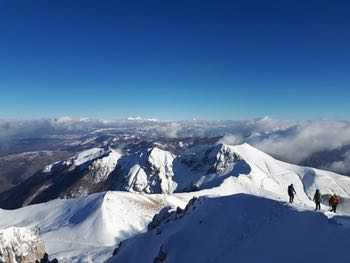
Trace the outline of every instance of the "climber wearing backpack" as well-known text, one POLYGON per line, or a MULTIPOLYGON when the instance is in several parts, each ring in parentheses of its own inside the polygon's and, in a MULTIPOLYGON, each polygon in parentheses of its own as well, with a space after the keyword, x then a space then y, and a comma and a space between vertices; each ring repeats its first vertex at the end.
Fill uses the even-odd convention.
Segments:
POLYGON ((331 205, 331 210, 329 211, 336 213, 337 206, 340 202, 340 201, 339 197, 335 194, 334 194, 330 197, 329 202, 330 207, 331 205))
POLYGON ((295 196, 296 192, 294 188, 293 184, 292 184, 288 186, 288 190, 289 200, 290 203, 293 203, 294 199, 294 194, 295 196))
POLYGON ((315 210, 318 211, 316 210, 320 210, 321 206, 320 208, 321 199, 321 195, 319 189, 317 189, 314 196, 313 201, 315 202, 316 206, 315 210))

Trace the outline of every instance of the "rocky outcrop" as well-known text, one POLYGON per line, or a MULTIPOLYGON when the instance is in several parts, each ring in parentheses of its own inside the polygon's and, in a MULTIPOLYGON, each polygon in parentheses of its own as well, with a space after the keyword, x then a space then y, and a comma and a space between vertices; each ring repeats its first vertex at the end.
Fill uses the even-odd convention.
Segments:
POLYGON ((159 234, 160 229, 159 228, 161 225, 177 220, 181 218, 191 211, 196 209, 196 204, 200 202, 201 202, 201 198, 193 197, 188 203, 184 209, 180 209, 182 208, 178 207, 175 209, 169 206, 164 207, 159 213, 155 215, 150 223, 149 222, 148 229, 149 231, 155 229, 157 229, 156 233, 159 234))
POLYGON ((41 262, 45 255, 45 248, 43 243, 40 239, 36 230, 32 230, 27 228, 10 227, 5 229, 0 230, 0 262, 7 263, 32 263, 37 261, 41 262))
POLYGON ((122 165, 122 169, 124 173, 126 184, 124 188, 128 191, 132 192, 155 193, 165 193, 169 194, 174 192, 177 185, 174 180, 173 163, 176 156, 170 152, 163 150, 157 146, 153 146, 145 151, 135 154, 134 156, 128 157, 122 165))

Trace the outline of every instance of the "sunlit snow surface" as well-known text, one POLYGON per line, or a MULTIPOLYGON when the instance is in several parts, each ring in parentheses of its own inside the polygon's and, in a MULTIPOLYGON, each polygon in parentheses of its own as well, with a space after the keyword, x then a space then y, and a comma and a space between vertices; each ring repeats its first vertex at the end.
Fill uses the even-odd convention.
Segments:
MULTIPOLYGON (((328 237, 331 241, 337 240, 337 251, 349 244, 348 222, 350 189, 350 178, 324 171, 292 165, 279 161, 247 144, 235 146, 221 145, 220 152, 234 154, 243 162, 245 166, 238 166, 237 171, 229 171, 235 167, 229 162, 220 162, 218 168, 222 172, 210 180, 204 180, 204 187, 201 191, 186 193, 152 195, 123 192, 111 192, 94 194, 84 198, 68 200, 56 200, 11 211, 0 210, 0 229, 12 226, 36 226, 40 228, 40 234, 50 255, 59 259, 63 262, 102 262, 111 256, 113 250, 119 242, 146 231, 147 227, 153 216, 166 206, 184 207, 193 196, 205 196, 210 198, 201 199, 195 212, 190 212, 181 219, 161 226, 163 234, 155 235, 152 231, 125 242, 114 262, 141 262, 153 262, 163 244, 170 262, 187 262, 190 257, 195 262, 227 262, 234 258, 236 262, 284 262, 302 262, 301 254, 310 259, 317 254, 321 255, 317 262, 328 262, 327 252, 317 250, 319 246, 326 246, 328 237), (323 195, 335 193, 342 195, 343 202, 337 217, 327 211, 327 207, 323 205, 321 214, 312 212, 314 206, 312 199, 314 192, 318 187, 323 195), (293 183, 297 193, 293 207, 286 205, 287 197, 287 186, 293 183), (288 252, 291 246, 296 246, 292 253, 299 254, 294 257, 289 257, 295 261, 282 261, 283 255, 288 259, 288 252), (315 238, 317 243, 310 245, 315 238), (270 255, 274 250, 276 254, 270 255)), ((178 178, 173 178, 172 155, 156 152, 152 158, 154 164, 164 177, 176 182, 178 178)), ((76 160, 89 159, 101 152, 95 149, 76 160)), ((339 262, 350 262, 344 261, 346 254, 338 254, 339 262)))

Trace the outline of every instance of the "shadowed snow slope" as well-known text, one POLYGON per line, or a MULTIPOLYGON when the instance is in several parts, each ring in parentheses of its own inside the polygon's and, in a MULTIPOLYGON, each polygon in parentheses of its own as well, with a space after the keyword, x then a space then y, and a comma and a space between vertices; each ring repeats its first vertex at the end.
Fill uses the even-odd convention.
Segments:
MULTIPOLYGON (((56 257, 61 261, 65 261, 70 262, 84 258, 88 258, 92 255, 99 254, 99 250, 108 248, 106 254, 101 255, 101 257, 108 258, 111 254, 114 246, 119 242, 136 234, 145 231, 153 216, 164 206, 182 206, 186 204, 172 196, 152 195, 145 196, 140 194, 135 194, 124 192, 108 192, 104 193, 94 194, 86 198, 66 200, 55 200, 47 203, 30 206, 16 210, 0 210, 0 228, 4 228, 10 226, 27 226, 32 227, 37 226, 40 230, 40 235, 44 242, 50 256, 56 257)), ((102 259, 95 260, 98 262, 102 259)))
POLYGON ((190 206, 183 216, 174 216, 169 222, 165 222, 155 229, 123 242, 116 255, 108 263, 120 262, 127 263, 138 263, 141 258, 143 263, 165 262, 170 263, 188 262, 195 263, 206 263, 235 262, 239 263, 278 262, 290 263, 301 262, 350 262, 350 255, 347 248, 350 241, 350 227, 340 224, 341 220, 349 222, 349 218, 343 217, 328 219, 324 214, 303 210, 298 211, 285 204, 280 202, 248 195, 241 194, 231 196, 212 198, 200 198, 190 206))

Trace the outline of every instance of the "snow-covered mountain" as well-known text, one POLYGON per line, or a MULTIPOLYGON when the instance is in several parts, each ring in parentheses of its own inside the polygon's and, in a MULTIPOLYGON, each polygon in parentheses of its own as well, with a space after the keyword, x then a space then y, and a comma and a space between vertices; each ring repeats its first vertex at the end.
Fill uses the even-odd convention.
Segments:
POLYGON ((17 154, 27 152, 50 151, 67 151, 72 155, 80 151, 94 147, 102 147, 106 145, 114 145, 118 147, 130 142, 141 140, 153 142, 181 144, 187 140, 198 141, 202 139, 207 140, 217 138, 226 144, 236 144, 247 142, 279 159, 292 163, 306 165, 319 168, 325 168, 339 173, 350 174, 349 165, 350 121, 332 121, 328 120, 316 121, 300 121, 278 120, 267 117, 249 120, 231 121, 207 121, 203 120, 185 121, 156 121, 152 119, 133 118, 108 120, 89 118, 79 118, 61 117, 63 118, 28 120, 8 120, 0 119, 0 157, 12 154, 17 154))
POLYGON ((85 196, 91 193, 103 191, 108 189, 106 182, 109 176, 114 170, 121 155, 118 151, 110 149, 100 148, 93 148, 79 153, 71 158, 63 161, 59 161, 46 166, 40 171, 22 183, 0 194, 0 206, 3 208, 11 209, 20 207, 24 205, 44 202, 58 198, 69 198, 85 196))
POLYGON ((169 193, 187 191, 200 188, 210 181, 230 173, 238 172, 237 167, 244 169, 243 161, 233 152, 231 148, 223 145, 209 145, 194 149, 182 155, 176 155, 158 144, 145 144, 144 146, 131 152, 123 154, 119 151, 108 148, 92 148, 79 153, 71 158, 45 166, 42 170, 22 183, 0 195, 0 207, 10 209, 17 208, 24 205, 45 202, 57 198, 71 198, 85 196, 92 193, 110 190, 149 193, 169 193))
MULTIPOLYGON (((247 144, 232 146, 219 144, 192 148, 184 154, 176 156, 160 146, 154 146, 129 154, 125 153, 111 159, 117 161, 116 168, 122 180, 120 186, 132 186, 124 191, 104 192, 74 199, 59 199, 14 210, 0 210, 0 228, 15 227, 39 227, 41 236, 50 255, 64 262, 102 262, 111 256, 114 250, 115 257, 110 262, 139 262, 140 257, 145 262, 188 262, 188 258, 193 258, 193 262, 227 262, 228 258, 236 258, 240 262, 257 262, 250 250, 258 251, 262 262, 279 262, 288 249, 280 247, 284 240, 287 246, 299 242, 297 248, 309 258, 320 254, 319 262, 328 262, 325 254, 316 248, 327 243, 327 237, 334 233, 334 240, 338 239, 337 248, 340 252, 337 256, 338 262, 347 262, 346 249, 338 249, 348 245, 348 230, 350 210, 350 178, 329 172, 290 164, 279 161, 247 144), (326 196, 335 193, 341 196, 342 202, 339 208, 340 216, 328 212, 326 196), (313 194, 319 188, 324 199, 321 213, 314 213, 313 194), (293 207, 287 206, 287 186, 293 183, 297 193, 293 207), (169 185, 174 187, 175 193, 164 191, 164 194, 147 194, 147 190, 167 189, 169 185), (309 246, 314 236, 317 240, 308 252, 301 246, 309 246), (127 173, 134 170, 138 166, 145 174, 127 173), (183 240, 188 240, 191 244, 185 249, 183 240), (274 246, 280 253, 271 254, 274 246), (199 197, 199 201, 191 201, 193 197, 199 197), (119 165, 127 170, 118 170, 119 165), (273 247, 267 248, 268 241, 273 247), (288 229, 285 237, 283 229, 288 229), (191 191, 189 187, 193 187, 195 191, 191 191), (308 236, 304 237, 305 230, 308 236)), ((113 154, 111 149, 94 149, 80 154, 59 164, 68 170, 87 169, 93 164, 113 154)), ((54 165, 45 169, 44 173, 51 173, 56 169, 54 165)), ((294 262, 302 261, 295 252, 294 262)), ((116 162, 105 161, 113 167, 116 162)))
POLYGON ((311 197, 317 187, 325 194, 338 193, 345 197, 349 197, 350 187, 349 179, 330 172, 292 165, 279 161, 247 144, 232 146, 221 144, 199 146, 190 148, 181 155, 177 155, 157 145, 149 145, 134 152, 124 153, 108 148, 93 148, 82 152, 69 159, 57 162, 43 168, 42 171, 31 177, 23 183, 5 192, 0 194, 0 207, 8 209, 18 208, 24 205, 39 203, 59 198, 70 198, 86 196, 92 193, 112 190, 117 191, 139 192, 148 194, 157 193, 166 193, 166 194, 197 191, 205 189, 210 189, 227 184, 234 184, 241 187, 241 192, 257 194, 261 195, 264 190, 280 196, 285 195, 285 190, 290 183, 294 183, 297 191, 311 197))
POLYGON ((133 192, 156 193, 171 193, 175 191, 176 187, 174 180, 173 163, 176 156, 170 152, 163 150, 156 146, 150 148, 123 159, 120 163, 121 170, 125 181, 124 186, 125 190, 133 192))

